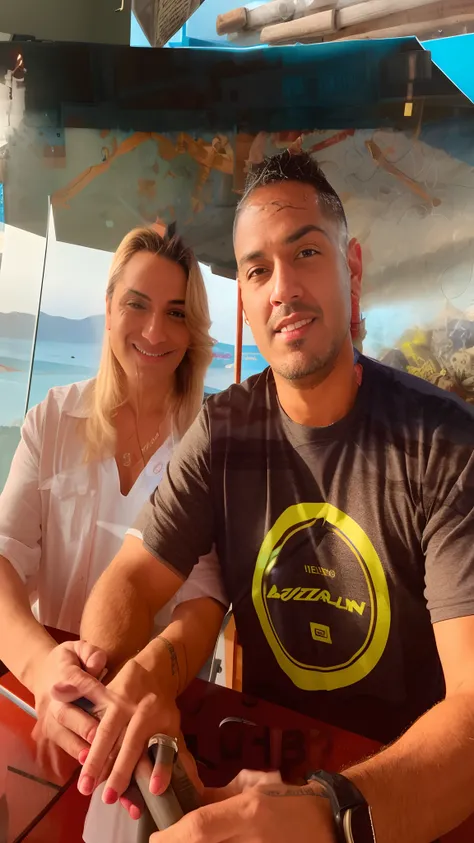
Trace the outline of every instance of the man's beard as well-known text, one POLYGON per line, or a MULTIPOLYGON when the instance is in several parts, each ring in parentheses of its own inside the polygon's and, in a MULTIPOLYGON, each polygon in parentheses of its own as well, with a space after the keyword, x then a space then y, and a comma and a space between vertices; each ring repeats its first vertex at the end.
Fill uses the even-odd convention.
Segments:
MULTIPOLYGON (((290 359, 277 366, 272 365, 273 371, 285 379, 291 381, 296 381, 310 379, 314 377, 315 382, 322 382, 332 370, 343 345, 343 340, 338 340, 333 341, 329 349, 322 355, 312 355, 305 358, 300 357, 295 359, 290 359)), ((305 340, 299 339, 287 344, 290 350, 297 351, 304 348, 305 340)))

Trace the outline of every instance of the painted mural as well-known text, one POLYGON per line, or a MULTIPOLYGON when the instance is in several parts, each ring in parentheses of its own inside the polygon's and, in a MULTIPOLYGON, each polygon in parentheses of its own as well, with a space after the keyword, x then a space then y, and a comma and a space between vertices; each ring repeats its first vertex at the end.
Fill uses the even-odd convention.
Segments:
MULTIPOLYGON (((194 130, 165 132, 83 128, 72 125, 57 127, 47 114, 33 119, 26 107, 25 90, 28 77, 19 57, 16 68, 0 81, 0 149, 5 225, 1 233, 0 304, 0 487, 27 408, 41 400, 50 387, 94 376, 98 363, 104 316, 104 290, 112 253, 125 233, 137 224, 159 222, 175 226, 195 250, 201 264, 209 295, 215 345, 213 361, 206 378, 207 393, 226 388, 233 381, 237 289, 232 244, 232 220, 248 167, 266 155, 293 146, 313 153, 344 202, 352 235, 361 242, 365 265, 363 283, 353 300, 354 343, 368 354, 474 401, 474 153, 472 149, 473 119, 461 119, 446 124, 420 121, 406 130, 386 128, 330 128, 272 132, 214 131, 194 130)), ((242 376, 247 377, 266 366, 249 331, 245 327, 242 376)))

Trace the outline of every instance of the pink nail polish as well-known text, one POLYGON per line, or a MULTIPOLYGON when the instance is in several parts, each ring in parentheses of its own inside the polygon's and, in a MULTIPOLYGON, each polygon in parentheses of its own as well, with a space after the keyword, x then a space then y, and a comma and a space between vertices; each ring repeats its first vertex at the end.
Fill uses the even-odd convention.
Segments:
POLYGON ((85 762, 87 758, 89 753, 89 749, 84 749, 79 753, 78 758, 78 760, 81 765, 82 766, 85 762))
POLYGON ((129 814, 132 820, 139 820, 141 816, 141 812, 138 806, 132 805, 131 805, 129 809, 129 814))
POLYGON ((163 789, 161 777, 157 776, 152 776, 149 787, 150 792, 154 795, 162 794, 161 793, 163 789))
POLYGON ((113 788, 107 787, 104 792, 103 797, 103 802, 108 805, 115 804, 118 799, 118 794, 113 788))
POLYGON ((81 794, 87 796, 91 795, 94 789, 95 784, 95 780, 91 776, 87 775, 84 775, 80 777, 78 784, 78 788, 81 794))

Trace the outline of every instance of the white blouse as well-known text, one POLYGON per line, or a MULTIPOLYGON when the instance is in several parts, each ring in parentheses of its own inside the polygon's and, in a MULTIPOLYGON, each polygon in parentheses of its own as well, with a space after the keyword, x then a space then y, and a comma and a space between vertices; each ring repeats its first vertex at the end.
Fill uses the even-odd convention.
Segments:
MULTIPOLYGON (((93 381, 86 381, 51 389, 43 401, 28 412, 22 430, 21 440, 13 459, 8 479, 0 498, 0 554, 9 560, 27 587, 31 604, 39 621, 44 625, 78 633, 85 603, 93 586, 120 548, 125 534, 145 502, 160 482, 172 451, 171 437, 158 449, 138 478, 128 495, 122 496, 117 466, 114 458, 84 463, 84 440, 80 429, 87 417, 85 397, 93 381)), ((156 618, 156 626, 166 626, 176 605, 190 599, 209 595, 227 606, 227 599, 221 582, 219 564, 214 553, 200 560, 189 578, 156 618)))

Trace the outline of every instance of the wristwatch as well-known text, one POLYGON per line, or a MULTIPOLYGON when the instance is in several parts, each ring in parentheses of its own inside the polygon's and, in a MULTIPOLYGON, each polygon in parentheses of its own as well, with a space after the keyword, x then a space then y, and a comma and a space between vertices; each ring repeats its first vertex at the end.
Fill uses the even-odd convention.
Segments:
POLYGON ((320 783, 324 788, 329 799, 334 819, 337 843, 376 843, 376 838, 372 820, 370 807, 361 793, 349 779, 340 774, 332 774, 320 770, 310 773, 307 777, 307 782, 314 781, 320 783))

